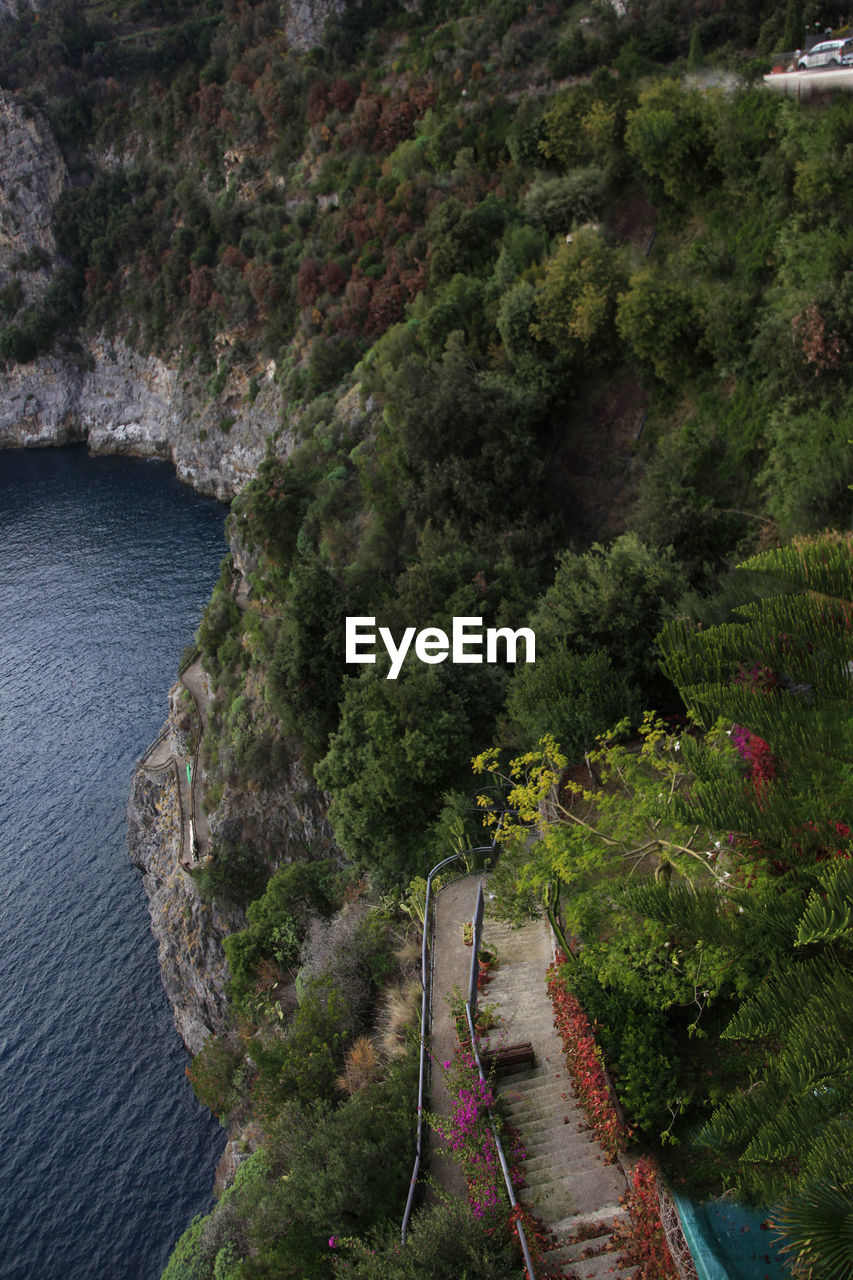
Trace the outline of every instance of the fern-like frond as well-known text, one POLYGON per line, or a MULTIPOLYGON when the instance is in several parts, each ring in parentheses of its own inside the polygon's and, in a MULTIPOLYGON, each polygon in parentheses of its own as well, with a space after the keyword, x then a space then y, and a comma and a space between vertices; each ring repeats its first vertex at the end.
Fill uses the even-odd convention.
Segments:
POLYGON ((815 1134, 805 1160, 804 1153, 800 1153, 804 1179, 808 1181, 821 1179, 834 1180, 853 1185, 853 1099, 849 1084, 843 1098, 839 1114, 823 1124, 815 1134))
POLYGON ((693 783, 688 794, 674 799, 673 810, 677 818, 687 824, 697 824, 712 830, 733 832, 747 835, 773 849, 790 850, 802 844, 802 836, 798 836, 803 820, 800 797, 792 794, 783 782, 775 781, 763 788, 759 804, 753 790, 746 786, 742 775, 726 775, 693 783))
POLYGON ((737 895, 738 899, 713 885, 703 886, 678 878, 660 882, 648 880, 625 882, 619 894, 620 899, 639 914, 682 931, 694 938, 700 938, 710 942, 729 943, 737 927, 736 917, 739 902, 747 898, 746 894, 737 895))
POLYGON ((766 692, 743 685, 701 684, 683 691, 692 708, 698 708, 704 721, 712 723, 719 718, 742 725, 766 741, 775 755, 784 758, 788 767, 801 768, 819 765, 822 758, 844 759, 853 747, 850 731, 850 708, 821 694, 809 694, 807 699, 782 689, 766 692))
POLYGON ((723 1033, 724 1038, 747 1038, 772 1034, 784 1039, 786 1033, 803 1011, 827 1000, 829 1016, 836 1014, 845 1022, 847 1018, 844 1002, 850 1007, 853 994, 853 975, 832 956, 822 954, 804 960, 770 976, 754 994, 743 1002, 723 1033))
POLYGON ((794 587, 849 601, 853 598, 853 534, 846 532, 827 532, 816 538, 796 538, 789 546, 769 550, 749 558, 737 567, 750 571, 767 573, 794 587))
POLYGON ((716 1109, 700 1134, 700 1139, 715 1147, 742 1153, 753 1139, 756 1133, 763 1129, 768 1117, 774 1115, 786 1100, 786 1094, 777 1081, 759 1081, 746 1091, 736 1094, 716 1109))
POLYGON ((832 942, 842 939, 853 941, 853 863, 845 859, 824 864, 818 873, 821 885, 810 894, 797 931, 796 942, 798 946, 832 942))
POLYGON ((799 1159, 804 1149, 815 1133, 832 1121, 836 1105, 831 1093, 825 1089, 808 1087, 801 1092, 789 1094, 773 1113, 764 1116, 763 1121, 742 1153, 742 1158, 755 1162, 773 1162, 790 1159, 799 1159))

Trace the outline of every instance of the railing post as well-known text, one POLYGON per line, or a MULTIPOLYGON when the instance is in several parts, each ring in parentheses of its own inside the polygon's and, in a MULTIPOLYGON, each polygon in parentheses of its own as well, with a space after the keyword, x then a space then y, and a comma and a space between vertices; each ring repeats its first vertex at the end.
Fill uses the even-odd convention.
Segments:
MULTIPOLYGON (((433 947, 429 945, 432 931, 431 908, 432 881, 438 872, 453 861, 477 853, 494 852, 502 819, 502 814, 490 846, 478 846, 450 856, 437 864, 428 872, 425 899, 421 968, 422 996, 416 1149, 416 1153, 401 1230, 401 1242, 405 1244, 416 1190, 422 1153, 423 1117, 426 1092, 428 1028, 430 1023, 433 947)), ((473 920, 473 948, 468 999, 464 1007, 473 1051, 480 1078, 487 1085, 478 1051, 474 1019, 476 1015, 478 955, 483 927, 484 897, 482 883, 478 884, 478 891, 473 920)), ((511 1207, 516 1210, 518 1205, 508 1167, 492 1113, 489 1108, 489 1120, 511 1207)), ((535 1273, 522 1221, 517 1218, 517 1231, 527 1273, 527 1280, 535 1280, 535 1273)))
POLYGON ((428 945, 431 929, 431 896, 433 879, 442 868, 459 859, 478 853, 494 853, 497 832, 490 846, 477 846, 451 855, 436 864, 428 873, 425 900, 421 966, 422 999, 419 1060, 418 1101, 416 1139, 416 1153, 401 1230, 401 1241, 405 1244, 422 1157, 423 1119, 428 1068, 428 1047, 431 998, 431 984, 428 979, 432 962, 431 949, 428 945))

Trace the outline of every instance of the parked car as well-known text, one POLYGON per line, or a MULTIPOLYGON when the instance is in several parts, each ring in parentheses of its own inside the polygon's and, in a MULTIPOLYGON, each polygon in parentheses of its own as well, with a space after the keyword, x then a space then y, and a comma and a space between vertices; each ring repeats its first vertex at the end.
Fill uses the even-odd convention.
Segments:
POLYGON ((845 65, 853 65, 853 39, 833 39, 816 44, 807 52, 799 57, 797 63, 797 69, 802 70, 845 65))

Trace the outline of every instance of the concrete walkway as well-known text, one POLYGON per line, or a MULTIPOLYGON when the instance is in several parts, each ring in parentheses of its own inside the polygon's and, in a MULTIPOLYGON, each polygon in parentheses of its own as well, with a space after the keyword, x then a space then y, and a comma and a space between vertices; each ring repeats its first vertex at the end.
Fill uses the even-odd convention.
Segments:
MULTIPOLYGON (((174 754, 172 732, 166 731, 156 741, 141 759, 142 767, 151 772, 160 772, 166 769, 173 769, 179 790, 183 827, 181 837, 181 865, 188 869, 204 866, 209 854, 210 837, 208 821, 201 804, 201 792, 196 775, 197 771, 198 749, 195 753, 195 760, 184 754, 174 754), (195 837, 195 855, 193 855, 190 828, 191 818, 195 837), (193 781, 191 787, 187 774, 187 764, 193 767, 193 781)), ((199 741, 205 730, 209 697, 205 673, 198 659, 180 677, 181 682, 191 695, 200 720, 199 741)))
MULTIPOLYGON (((446 997, 456 984, 465 996, 468 988, 472 950, 463 943, 462 924, 471 920, 480 882, 486 883, 486 877, 473 875, 457 881, 439 892, 436 901, 431 1047, 432 1051, 431 1110, 439 1116, 448 1116, 451 1110, 449 1094, 445 1084, 441 1063, 450 1059, 457 1041, 456 1030, 446 997)), ((465 1196, 466 1186, 459 1165, 446 1151, 446 1144, 432 1132, 430 1171, 443 1189, 454 1196, 465 1196)))
MULTIPOLYGON (((200 662, 197 658, 185 671, 181 677, 184 685, 191 693, 200 721, 199 744, 207 731, 207 716, 209 697, 207 678, 200 662)), ((193 795, 189 800, 190 804, 194 803, 192 810, 194 821, 197 846, 197 865, 203 864, 209 856, 210 837, 208 820, 201 803, 202 791, 200 780, 193 776, 193 795)), ((199 752, 197 747, 193 767, 198 772, 199 752)), ((186 781, 186 771, 184 767, 184 781, 186 781)))
MULTIPOLYGON (((546 986, 546 973, 552 959, 550 933, 545 921, 531 921, 517 931, 489 916, 488 876, 472 875, 439 892, 436 904, 433 1034, 432 1110, 443 1116, 450 1109, 439 1063, 450 1056, 457 1036, 444 995, 456 984, 466 993, 472 952, 462 940, 461 923, 472 918, 478 885, 482 879, 487 897, 484 939, 498 954, 498 963, 480 1001, 498 1006, 502 1024, 479 1039, 482 1047, 529 1041, 535 1049, 535 1065, 501 1077, 497 1089, 512 1126, 518 1131, 529 1157, 521 1163, 527 1185, 517 1191, 520 1200, 554 1233, 556 1248, 546 1256, 552 1274, 560 1271, 576 1280, 630 1280, 635 1268, 617 1268, 618 1246, 612 1234, 613 1223, 626 1215, 619 1201, 627 1186, 620 1164, 607 1164, 607 1157, 588 1127, 569 1077, 546 986)), ((461 1174, 449 1156, 435 1151, 439 1140, 435 1137, 431 1170, 441 1186, 454 1195, 466 1192, 461 1174)))

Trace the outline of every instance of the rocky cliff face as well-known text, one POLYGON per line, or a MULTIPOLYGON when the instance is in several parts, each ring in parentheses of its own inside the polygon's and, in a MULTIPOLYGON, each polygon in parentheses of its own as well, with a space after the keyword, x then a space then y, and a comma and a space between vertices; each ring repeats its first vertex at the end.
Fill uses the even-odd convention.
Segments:
MULTIPOLYGON (((157 940, 161 976, 174 1013, 176 1027, 190 1053, 197 1054, 210 1034, 222 1033, 226 1026, 226 987, 229 976, 222 940, 228 933, 245 925, 243 913, 226 911, 203 902, 194 880, 180 867, 181 821, 176 779, 171 768, 149 769, 140 763, 134 772, 128 808, 128 845, 132 861, 140 869, 149 903, 152 930, 157 940)), ((164 731, 176 750, 183 745, 174 739, 180 733, 173 711, 164 731)))
POLYGON ((286 38, 292 47, 302 50, 308 50, 320 44, 325 23, 331 16, 338 16, 347 8, 346 0, 286 0, 284 10, 286 38))
MULTIPOLYGON (((246 925, 244 913, 204 903, 192 876, 181 867, 181 816, 177 782, 171 760, 193 755, 186 736, 191 731, 178 684, 171 690, 169 717, 156 750, 150 750, 134 770, 128 810, 128 845, 132 861, 142 872, 153 932, 157 940, 162 979, 174 1012, 176 1027, 190 1053, 197 1054, 209 1035, 225 1032, 228 1022, 226 991, 229 975, 222 939, 246 925)), ((222 840, 248 843, 261 851, 272 867, 308 856, 341 857, 327 815, 326 799, 296 757, 276 787, 241 791, 226 786, 220 803, 209 819, 212 847, 222 840)))
POLYGON ((50 129, 33 109, 24 110, 12 96, 0 90, 0 289, 6 290, 13 282, 20 291, 17 297, 6 292, 2 305, 8 316, 28 303, 39 300, 46 290, 50 277, 49 267, 57 252, 52 225, 55 202, 68 183, 66 167, 50 129))
MULTIPOLYGON (((25 364, 11 364, 0 371, 0 447, 33 447, 85 441, 95 453, 126 453, 172 460, 180 478, 205 494, 227 501, 249 481, 265 454, 268 438, 280 429, 283 403, 272 361, 251 380, 246 372, 233 370, 219 393, 211 394, 208 375, 138 353, 128 343, 99 336, 90 340, 82 353, 51 352, 25 364)), ((39 114, 0 89, 0 326, 17 320, 28 306, 40 303, 58 263, 53 224, 56 201, 70 182, 64 161, 49 127, 39 114)), ((217 337, 215 355, 222 362, 235 335, 224 333, 217 337)), ((290 447, 286 435, 279 447, 290 447)))
MULTIPOLYGON (((251 396, 234 375, 221 396, 210 398, 199 376, 187 373, 152 356, 144 356, 120 340, 97 339, 90 344, 86 360, 73 364, 52 354, 0 371, 0 447, 35 447, 86 441, 93 453, 117 453, 172 460, 179 477, 199 491, 227 501, 251 479, 265 455, 268 438, 279 430, 281 415, 281 393, 274 380, 275 366, 269 363, 251 396)), ((279 447, 289 447, 286 437, 279 447)))

